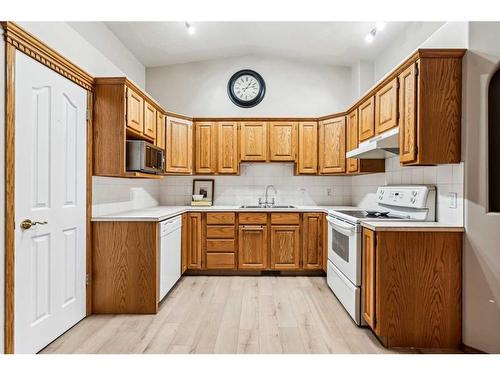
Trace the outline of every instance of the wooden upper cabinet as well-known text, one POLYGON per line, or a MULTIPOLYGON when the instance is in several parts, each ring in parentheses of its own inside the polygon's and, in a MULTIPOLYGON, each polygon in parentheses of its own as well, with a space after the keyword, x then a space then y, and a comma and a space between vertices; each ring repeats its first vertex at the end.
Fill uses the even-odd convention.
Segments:
POLYGON ((187 269, 202 269, 202 213, 187 213, 187 220, 188 231, 187 240, 187 269))
POLYGON ((166 140, 165 138, 166 134, 166 130, 165 115, 159 111, 157 111, 156 126, 156 140, 155 142, 156 146, 161 148, 165 151, 165 144, 166 140))
MULTIPOLYGON (((347 152, 357 148, 358 146, 358 109, 356 108, 347 115, 347 144, 346 149, 347 147, 347 152)), ((358 171, 359 163, 358 159, 352 158, 347 158, 346 162, 347 166, 346 168, 348 173, 357 173, 358 171)))
POLYGON ((319 174, 327 174, 344 173, 346 169, 345 146, 346 139, 345 126, 345 116, 341 116, 319 122, 319 174))
POLYGON ((217 132, 217 126, 215 122, 196 122, 194 132, 195 130, 195 172, 202 174, 211 174, 216 172, 217 166, 216 160, 217 156, 216 144, 217 132))
POLYGON ((302 232, 302 263, 303 269, 312 270, 319 270, 323 269, 323 251, 326 251, 323 248, 323 214, 319 213, 303 213, 302 232))
POLYGON ((144 135, 152 139, 155 139, 157 130, 157 123, 156 125, 157 117, 157 111, 154 106, 153 106, 149 103, 146 101, 144 101, 144 135))
POLYGON ((267 161, 267 156, 268 145, 267 138, 267 122, 239 122, 240 130, 240 159, 243 161, 267 161))
POLYGON ((144 130, 144 100, 142 96, 130 88, 126 88, 127 98, 126 123, 127 127, 136 131, 142 134, 144 130))
POLYGON ((300 122, 298 125, 298 149, 297 172, 299 174, 317 174, 318 146, 318 124, 314 121, 310 122, 300 122))
POLYGON ((258 270, 268 268, 268 253, 267 230, 267 225, 241 225, 239 228, 239 235, 238 268, 243 269, 258 270))
POLYGON ((221 174, 237 174, 239 170, 238 149, 239 151, 238 132, 238 127, 237 122, 219 122, 217 132, 218 132, 217 153, 217 172, 221 174))
POLYGON ((416 112, 417 96, 416 65, 412 64, 399 76, 400 86, 400 94, 399 98, 400 112, 400 129, 399 133, 400 153, 400 163, 413 162, 416 160, 417 144, 417 123, 416 112))
POLYGON ((364 228, 363 230, 362 243, 363 248, 362 257, 363 266, 362 285, 362 294, 363 318, 374 331, 376 328, 376 318, 375 314, 376 310, 376 277, 375 279, 376 271, 376 253, 375 232, 364 228))
POLYGON ((185 119, 175 117, 167 116, 166 121, 166 173, 192 173, 192 122, 185 119))
POLYGON ((374 117, 374 113, 375 101, 373 96, 361 103, 358 109, 358 114, 359 128, 358 137, 360 142, 367 140, 375 135, 374 117))
POLYGON ((395 78, 375 93, 375 130, 376 134, 380 134, 398 125, 398 119, 399 115, 398 106, 398 95, 399 83, 398 78, 395 78))
POLYGON ((298 270, 300 267, 300 234, 299 225, 271 225, 271 269, 280 270, 298 270))
POLYGON ((297 145, 297 122, 269 122, 269 138, 270 160, 273 161, 296 161, 297 145))

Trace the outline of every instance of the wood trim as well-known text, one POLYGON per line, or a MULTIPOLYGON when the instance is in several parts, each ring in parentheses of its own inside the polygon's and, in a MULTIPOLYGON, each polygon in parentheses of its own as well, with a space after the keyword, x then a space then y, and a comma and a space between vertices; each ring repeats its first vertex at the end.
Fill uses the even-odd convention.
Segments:
POLYGON ((6 44, 14 46, 15 48, 36 60, 51 69, 89 91, 93 91, 93 86, 94 78, 89 74, 48 46, 42 41, 13 22, 8 21, 0 23, 4 30, 4 36, 6 44))
POLYGON ((14 354, 14 273, 15 269, 14 264, 14 247, 15 195, 14 185, 15 179, 15 74, 15 54, 16 48, 11 44, 5 43, 5 75, 6 79, 5 88, 5 321, 4 350, 6 354, 14 354))
POLYGON ((87 198, 86 211, 86 275, 87 279, 86 292, 86 316, 92 315, 92 225, 91 221, 92 213, 92 185, 93 165, 92 161, 93 155, 93 93, 89 91, 87 93, 87 179, 87 185, 86 187, 87 191, 86 200, 87 198))
POLYGON ((301 118, 287 117, 201 117, 199 118, 193 118, 193 121, 208 122, 254 122, 252 121, 261 122, 268 122, 270 121, 285 122, 316 121, 316 118, 312 117, 301 118))

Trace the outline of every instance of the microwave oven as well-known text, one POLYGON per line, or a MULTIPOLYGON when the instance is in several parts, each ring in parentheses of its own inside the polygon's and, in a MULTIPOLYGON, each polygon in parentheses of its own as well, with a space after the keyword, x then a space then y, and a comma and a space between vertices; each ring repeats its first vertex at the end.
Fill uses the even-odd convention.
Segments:
POLYGON ((139 140, 126 140, 126 170, 129 171, 141 172, 157 174, 163 173, 165 160, 163 149, 155 146, 145 141, 139 140))

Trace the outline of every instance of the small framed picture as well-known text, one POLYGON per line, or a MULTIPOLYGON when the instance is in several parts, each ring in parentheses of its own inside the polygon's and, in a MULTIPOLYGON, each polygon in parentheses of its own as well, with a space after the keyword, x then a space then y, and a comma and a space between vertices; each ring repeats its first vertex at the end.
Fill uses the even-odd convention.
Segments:
POLYGON ((212 179, 194 179, 193 182, 193 195, 202 195, 202 200, 208 202, 213 203, 214 195, 214 180, 212 179))

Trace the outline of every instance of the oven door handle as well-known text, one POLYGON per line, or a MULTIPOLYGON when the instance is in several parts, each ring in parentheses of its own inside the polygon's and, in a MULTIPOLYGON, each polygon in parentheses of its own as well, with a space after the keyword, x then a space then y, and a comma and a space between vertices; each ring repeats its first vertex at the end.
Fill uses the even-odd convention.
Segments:
POLYGON ((355 228, 351 226, 345 225, 342 224, 344 223, 340 221, 333 218, 327 217, 327 221, 332 225, 333 229, 347 236, 353 236, 355 233, 355 228))

